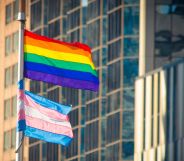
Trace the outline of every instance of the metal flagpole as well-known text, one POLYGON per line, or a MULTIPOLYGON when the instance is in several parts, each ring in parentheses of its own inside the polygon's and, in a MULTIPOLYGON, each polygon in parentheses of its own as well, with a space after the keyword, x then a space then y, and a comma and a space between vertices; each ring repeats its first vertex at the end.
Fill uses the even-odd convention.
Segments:
MULTIPOLYGON (((24 33, 25 17, 25 0, 20 0, 19 3, 19 8, 18 19, 16 20, 20 21, 19 32, 19 45, 18 62, 18 81, 19 83, 22 79, 23 81, 23 67, 24 69, 23 59, 24 55, 23 57, 24 50, 23 52, 24 38, 24 33)), ((22 143, 23 139, 22 140, 23 136, 23 132, 22 131, 20 132, 17 131, 16 136, 16 150, 17 148, 16 157, 16 161, 23 161, 23 147, 21 143, 22 143)), ((17 113, 20 105, 18 102, 18 98, 17 101, 17 113)), ((23 91, 24 89, 24 81, 23 83, 23 91)))

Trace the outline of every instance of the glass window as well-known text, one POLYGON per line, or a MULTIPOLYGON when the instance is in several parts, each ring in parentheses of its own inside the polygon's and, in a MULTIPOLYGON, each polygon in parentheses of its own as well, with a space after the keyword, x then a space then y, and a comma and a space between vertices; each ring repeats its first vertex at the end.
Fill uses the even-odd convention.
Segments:
POLYGON ((117 40, 119 41, 113 42, 113 43, 108 45, 108 61, 111 61, 119 57, 120 57, 121 49, 121 40, 117 40))
POLYGON ((112 9, 121 5, 122 1, 123 0, 107 0, 107 2, 108 10, 112 10, 112 9))
POLYGON ((36 144, 36 145, 30 147, 29 150, 29 161, 39 161, 40 159, 39 160, 40 156, 40 144, 36 144))
POLYGON ((30 91, 34 93, 40 93, 41 91, 41 82, 37 81, 32 81, 31 79, 30 84, 30 91))
POLYGON ((108 81, 107 79, 108 83, 108 91, 111 91, 120 87, 120 63, 119 61, 117 62, 112 64, 108 66, 108 81))
POLYGON ((92 48, 96 47, 100 45, 100 20, 96 20, 98 21, 95 21, 87 25, 87 39, 88 45, 92 48))
POLYGON ((125 59, 124 62, 123 69, 124 67, 124 72, 123 81, 124 87, 133 86, 134 86, 134 82, 136 77, 137 77, 138 73, 138 59, 125 59))
POLYGON ((62 103, 65 104, 72 105, 73 107, 79 105, 79 90, 77 89, 63 87, 62 90, 62 103))
POLYGON ((11 99, 7 99, 9 100, 5 100, 4 103, 4 118, 5 120, 9 118, 11 115, 11 99))
POLYGON ((134 139, 134 111, 124 111, 123 114, 123 139, 134 139))
POLYGON ((70 10, 72 10, 72 9, 77 7, 80 6, 80 0, 71 0, 69 1, 67 0, 69 4, 68 5, 70 10))
POLYGON ((85 150, 88 151, 94 149, 98 147, 98 142, 99 138, 98 135, 99 131, 98 133, 99 130, 98 121, 94 121, 96 122, 91 123, 87 125, 86 124, 85 131, 85 150))
POLYGON ((42 142, 42 161, 47 161, 47 143, 46 142, 42 142))
POLYGON ((48 91, 47 95, 48 99, 53 100, 51 101, 59 102, 59 98, 60 94, 59 96, 60 91, 59 88, 58 88, 48 91))
POLYGON ((41 1, 39 1, 31 5, 31 29, 34 29, 40 26, 42 21, 41 20, 42 14, 41 1))
POLYGON ((79 123, 79 118, 78 120, 79 114, 79 109, 78 108, 73 110, 69 113, 69 117, 72 127, 77 126, 79 123))
POLYGON ((125 89, 123 92, 123 109, 133 109, 134 107, 134 89, 125 89))
POLYGON ((118 92, 116 93, 114 95, 114 93, 111 95, 107 97, 108 102, 107 107, 106 111, 107 109, 107 113, 114 111, 120 108, 120 92, 118 92))
POLYGON ((6 56, 10 55, 11 51, 11 36, 7 36, 5 39, 5 54, 6 56))
POLYGON ((8 4, 6 7, 6 24, 10 23, 12 19, 11 16, 12 8, 11 4, 8 4))
POLYGON ((111 14, 108 15, 108 40, 111 40, 115 38, 120 36, 121 34, 122 25, 120 24, 122 24, 121 19, 121 9, 120 9, 116 11, 111 13, 111 14))
POLYGON ((162 57, 171 55, 172 51, 172 45, 171 38, 172 40, 171 23, 171 13, 170 15, 171 9, 169 5, 159 5, 157 6, 156 7, 156 25, 155 42, 155 54, 162 57))
POLYGON ((8 131, 4 132, 4 151, 5 151, 11 148, 11 131, 8 131))
POLYGON ((98 161, 98 151, 91 153, 86 155, 86 161, 98 161))
POLYGON ((106 139, 107 143, 109 143, 120 139, 120 113, 115 113, 117 114, 113 114, 107 117, 107 122, 106 131, 107 129, 106 134, 106 139))
POLYGON ((60 20, 58 20, 54 22, 50 24, 49 24, 48 28, 49 32, 49 37, 53 38, 59 36, 60 34, 60 20))
POLYGON ((59 16, 60 14, 60 7, 61 9, 60 4, 60 0, 53 0, 55 1, 51 0, 48 0, 48 20, 50 20, 59 16))
POLYGON ((88 4, 87 12, 88 10, 87 15, 88 20, 90 20, 99 16, 100 14, 100 0, 96 0, 88 4))
POLYGON ((79 42, 80 40, 80 30, 78 29, 68 34, 68 41, 71 42, 79 42))
POLYGON ((134 152, 134 142, 132 141, 128 141, 130 142, 123 142, 122 147, 122 153, 123 157, 122 155, 123 158, 121 159, 126 160, 133 160, 134 156, 133 158, 134 152))
POLYGON ((19 4, 19 0, 15 0, 13 3, 13 18, 15 21, 18 17, 19 4))
POLYGON ((11 71, 11 67, 7 68, 5 70, 5 87, 6 87, 12 84, 12 78, 11 71))
POLYGON ((47 160, 50 161, 57 161, 58 159, 58 145, 56 144, 51 143, 47 143, 47 160))
POLYGON ((12 48, 13 53, 14 52, 18 52, 18 40, 19 36, 18 32, 17 32, 13 34, 13 43, 12 46, 13 44, 12 48))
POLYGON ((12 73, 13 71, 12 75, 13 73, 13 83, 16 84, 18 79, 17 75, 18 77, 18 64, 16 64, 14 65, 12 71, 13 69, 12 73))
POLYGON ((124 35, 135 35, 139 34, 139 7, 128 7, 124 8, 124 35))
POLYGON ((89 104, 87 104, 86 109, 86 116, 85 114, 86 118, 86 121, 88 121, 98 117, 99 115, 99 101, 94 101, 96 102, 93 102, 89 104))
POLYGON ((120 160, 119 157, 119 148, 120 150, 119 145, 120 144, 117 144, 107 147, 106 154, 106 161, 119 161, 120 160))
POLYGON ((75 11, 68 15, 68 24, 69 26, 68 25, 69 29, 72 29, 79 26, 80 24, 80 10, 76 10, 78 11, 75 11))
POLYGON ((124 46, 123 44, 124 50, 124 57, 137 56, 138 56, 139 48, 139 42, 138 38, 124 38, 124 46))
POLYGON ((11 130, 11 147, 14 148, 15 148, 16 142, 16 128, 15 128, 11 130))
POLYGON ((73 130, 74 137, 71 143, 67 148, 66 146, 66 155, 65 153, 66 157, 67 158, 68 158, 72 157, 76 155, 78 155, 78 138, 79 140, 78 135, 78 129, 74 129, 76 130, 73 130))
POLYGON ((14 96, 12 99, 12 116, 16 116, 17 110, 17 96, 14 96))

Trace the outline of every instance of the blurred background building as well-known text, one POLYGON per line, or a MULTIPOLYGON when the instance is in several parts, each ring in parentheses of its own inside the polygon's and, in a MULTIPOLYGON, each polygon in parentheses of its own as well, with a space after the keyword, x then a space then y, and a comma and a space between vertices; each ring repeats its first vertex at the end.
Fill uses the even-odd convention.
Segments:
MULTIPOLYGON (((44 142, 34 139, 26 139, 25 144, 24 160, 37 161, 114 161, 125 160, 132 161, 142 155, 144 148, 142 149, 141 154, 137 154, 136 148, 140 143, 134 141, 134 123, 139 122, 139 120, 134 121, 134 83, 137 76, 142 76, 156 68, 184 56, 183 47, 183 41, 184 32, 181 27, 184 25, 183 14, 183 8, 184 4, 182 0, 94 0, 27 0, 26 12, 27 18, 26 28, 36 33, 64 41, 73 42, 79 41, 88 44, 92 50, 92 56, 99 75, 100 83, 100 87, 98 93, 54 86, 54 85, 36 81, 30 81, 27 86, 32 92, 42 95, 52 100, 66 104, 72 104, 73 108, 70 114, 70 119, 73 129, 74 135, 74 139, 69 147, 65 147, 58 145, 44 142), (134 148, 136 157, 134 159, 134 148)), ((17 122, 10 109, 13 107, 13 97, 16 96, 16 85, 11 82, 17 79, 12 66, 17 63, 17 52, 12 52, 13 42, 17 43, 11 35, 18 30, 18 22, 13 21, 13 17, 16 17, 15 7, 19 0, 0 0, 0 32, 4 35, 0 37, 0 60, 2 80, 0 86, 1 91, 0 96, 0 103, 2 107, 0 111, 3 115, 0 119, 1 123, 0 140, 3 144, 0 147, 0 160, 15 160, 14 148, 11 144, 15 144, 15 132, 11 129, 14 129, 17 122), (6 54, 7 50, 13 54, 6 54), (9 86, 4 85, 7 80, 9 86), (16 26, 14 31, 12 26, 16 26), (5 102, 9 99, 9 103, 5 102)), ((139 106, 135 106, 135 110, 139 111, 139 106)), ((140 94, 140 98, 145 97, 140 94)), ((138 130, 136 129, 136 135, 138 130)))

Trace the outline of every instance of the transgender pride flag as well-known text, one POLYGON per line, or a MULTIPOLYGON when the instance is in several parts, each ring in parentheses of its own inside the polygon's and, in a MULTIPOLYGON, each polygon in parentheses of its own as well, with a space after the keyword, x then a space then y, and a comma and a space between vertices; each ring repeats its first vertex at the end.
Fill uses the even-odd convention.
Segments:
POLYGON ((46 141, 46 142, 50 142, 60 144, 67 146, 71 141, 73 137, 72 128, 67 115, 70 112, 71 108, 70 106, 65 106, 49 100, 43 97, 39 96, 27 91, 24 91, 20 90, 18 96, 19 105, 18 116, 18 130, 20 131, 24 131, 25 136, 31 137, 46 141))

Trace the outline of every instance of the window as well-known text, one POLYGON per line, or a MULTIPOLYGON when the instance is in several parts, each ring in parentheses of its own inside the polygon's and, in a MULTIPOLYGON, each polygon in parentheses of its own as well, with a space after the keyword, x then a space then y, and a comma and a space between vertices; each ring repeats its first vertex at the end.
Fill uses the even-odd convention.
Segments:
POLYGON ((60 14, 60 0, 54 0, 54 3, 53 0, 48 0, 48 19, 50 20, 59 16, 60 14))
POLYGON ((40 93, 41 91, 41 82, 37 81, 32 81, 31 79, 30 84, 30 91, 34 93, 40 93))
POLYGON ((4 132, 4 151, 5 151, 11 148, 11 131, 8 131, 4 132))
POLYGON ((120 160, 119 157, 119 148, 120 150, 119 144, 117 144, 107 147, 106 154, 106 161, 119 161, 120 160))
POLYGON ((42 21, 41 22, 42 10, 41 5, 41 1, 37 1, 39 2, 33 4, 32 6, 31 4, 31 29, 34 29, 40 26, 42 21))
POLYGON ((13 3, 13 18, 15 21, 18 17, 18 13, 19 5, 19 0, 15 0, 13 3))
POLYGON ((85 117, 86 115, 86 121, 88 121, 98 117, 99 115, 99 101, 94 101, 96 102, 93 102, 89 104, 87 104, 86 108, 86 112, 85 117))
POLYGON ((11 130, 11 147, 14 148, 15 148, 16 142, 16 128, 15 128, 11 130))
POLYGON ((12 19, 11 20, 12 9, 11 4, 8 4, 6 7, 6 24, 9 24, 10 23, 12 19))
POLYGON ((109 92, 120 87, 120 63, 119 61, 117 62, 112 64, 108 66, 108 81, 107 79, 108 83, 108 90, 109 92))
POLYGON ((79 35, 80 31, 79 29, 76 30, 68 34, 68 41, 71 42, 76 42, 80 41, 80 33, 79 35))
POLYGON ((108 45, 108 61, 111 61, 119 57, 120 57, 121 49, 121 40, 118 40, 118 41, 111 43, 113 44, 108 45))
POLYGON ((5 70, 5 87, 7 87, 12 84, 12 78, 11 71, 11 67, 7 68, 5 70))
POLYGON ((87 34, 88 40, 87 38, 88 45, 92 48, 96 47, 100 45, 100 20, 96 20, 98 21, 93 22, 89 24, 88 24, 87 29, 87 33, 88 35, 87 34))
POLYGON ((107 0, 108 10, 112 10, 112 9, 121 5, 122 1, 123 0, 107 0))
POLYGON ((9 100, 5 100, 4 103, 4 120, 8 119, 11 115, 11 99, 7 99, 9 100))
POLYGON ((134 86, 134 82, 136 77, 138 74, 138 60, 136 59, 126 59, 125 58, 123 67, 124 71, 124 78, 123 76, 124 80, 123 81, 124 87, 127 87, 134 86))
POLYGON ((94 149, 98 147, 98 141, 99 139, 98 134, 99 130, 98 121, 94 121, 96 122, 91 123, 87 125, 86 124, 85 133, 85 143, 86 147, 85 145, 85 150, 88 151, 94 149))
POLYGON ((14 96, 12 99, 12 116, 16 116, 17 110, 17 96, 14 96))
POLYGON ((60 34, 60 20, 58 20, 54 22, 50 24, 49 24, 48 28, 49 32, 49 37, 53 38, 59 36, 60 34))
POLYGON ((87 12, 87 16, 88 20, 90 20, 99 16, 100 14, 100 0, 96 0, 88 4, 87 12))
POLYGON ((18 52, 18 41, 19 35, 18 34, 20 33, 16 32, 13 34, 13 38, 12 51, 14 52, 18 52))
POLYGON ((134 111, 124 111, 123 114, 123 139, 134 139, 134 111))
POLYGON ((79 118, 78 120, 79 114, 79 109, 78 108, 73 110, 69 113, 69 117, 72 127, 77 126, 79 123, 79 118))
POLYGON ((111 40, 115 38, 120 36, 121 34, 121 30, 122 26, 121 23, 122 25, 121 18, 121 9, 118 10, 108 15, 108 28, 109 26, 108 31, 108 40, 111 40))
POLYGON ((12 67, 13 73, 12 72, 13 75, 13 83, 16 84, 18 79, 17 75, 18 77, 18 64, 13 65, 13 69, 12 67))
POLYGON ((78 11, 75 11, 68 15, 68 21, 69 25, 68 23, 69 27, 68 25, 69 29, 72 29, 79 26, 80 24, 80 10, 76 10, 78 11))
POLYGON ((108 116, 107 120, 106 131, 107 129, 106 134, 106 139, 107 143, 111 143, 112 142, 120 139, 120 113, 118 113, 108 116))
POLYGON ((124 38, 124 43, 123 48, 124 46, 124 52, 123 50, 124 54, 124 57, 137 56, 138 56, 139 46, 139 42, 138 38, 124 38))
POLYGON ((7 36, 5 39, 5 54, 6 56, 10 55, 11 51, 11 36, 7 36))
POLYGON ((127 7, 125 8, 124 9, 124 34, 127 35, 135 35, 139 34, 139 7, 127 7))
POLYGON ((98 161, 98 151, 91 153, 86 155, 86 161, 98 161))
POLYGON ((133 141, 129 141, 127 142, 123 142, 122 145, 122 152, 123 158, 121 159, 126 160, 133 160, 134 150, 134 142, 133 141))
POLYGON ((118 92, 116 93, 114 95, 114 93, 111 95, 107 97, 108 102, 107 107, 106 111, 107 109, 107 113, 114 111, 120 108, 120 92, 118 92))
POLYGON ((60 97, 59 92, 60 92, 59 88, 56 88, 56 89, 48 91, 47 95, 48 99, 52 100, 56 102, 59 102, 59 95, 60 97))
POLYGON ((133 109, 134 107, 134 90, 132 89, 125 89, 123 92, 123 107, 124 111, 126 109, 133 109))

